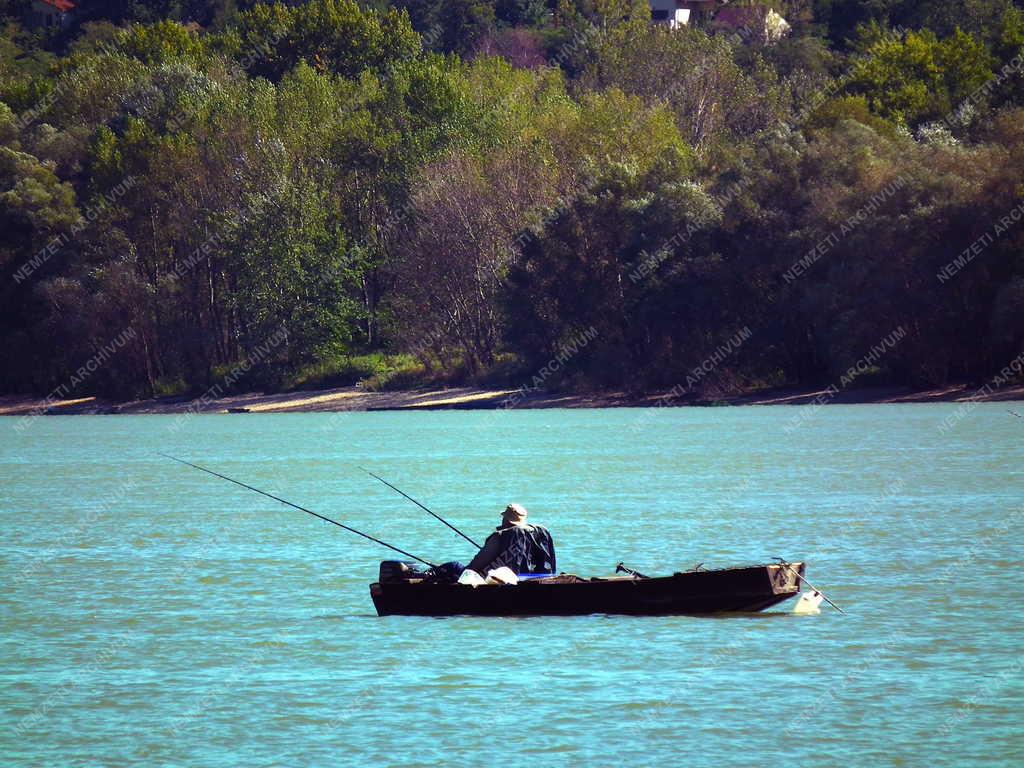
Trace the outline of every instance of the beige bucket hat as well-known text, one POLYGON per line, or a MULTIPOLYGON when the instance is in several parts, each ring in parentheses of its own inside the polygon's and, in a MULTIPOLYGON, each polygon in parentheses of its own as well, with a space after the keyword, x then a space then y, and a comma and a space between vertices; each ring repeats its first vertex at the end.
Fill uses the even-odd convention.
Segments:
POLYGON ((512 503, 507 505, 502 515, 502 520, 505 525, 525 525, 528 513, 526 508, 519 504, 512 503))

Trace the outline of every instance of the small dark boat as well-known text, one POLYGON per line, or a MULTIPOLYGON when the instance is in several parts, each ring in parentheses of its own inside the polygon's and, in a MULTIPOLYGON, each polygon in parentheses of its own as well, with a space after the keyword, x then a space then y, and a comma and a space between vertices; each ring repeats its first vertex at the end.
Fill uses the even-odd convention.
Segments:
POLYGON ((419 579, 383 578, 369 587, 378 615, 410 615, 433 616, 469 615, 492 616, 614 614, 645 615, 703 615, 730 612, 754 612, 761 611, 799 594, 805 563, 796 562, 718 569, 697 569, 662 577, 628 576, 584 579, 567 574, 524 580, 515 585, 491 584, 476 586, 427 582, 419 579))

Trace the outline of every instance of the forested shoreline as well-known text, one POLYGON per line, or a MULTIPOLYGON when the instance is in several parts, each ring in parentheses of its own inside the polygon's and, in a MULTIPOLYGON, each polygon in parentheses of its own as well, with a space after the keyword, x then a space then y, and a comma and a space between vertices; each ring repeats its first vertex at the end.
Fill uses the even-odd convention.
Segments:
POLYGON ((771 3, 793 27, 780 42, 761 41, 755 31, 652 26, 647 0, 448 0, 361 4, 348 0, 313 0, 293 4, 240 2, 86 3, 65 30, 31 30, 23 23, 25 3, 0 1, 0 326, 3 336, 0 392, 134 397, 351 384, 385 387, 446 383, 696 393, 705 398, 758 387, 831 385, 843 381, 923 387, 988 380, 1024 352, 1024 13, 1010 0, 943 2, 811 0, 771 3))

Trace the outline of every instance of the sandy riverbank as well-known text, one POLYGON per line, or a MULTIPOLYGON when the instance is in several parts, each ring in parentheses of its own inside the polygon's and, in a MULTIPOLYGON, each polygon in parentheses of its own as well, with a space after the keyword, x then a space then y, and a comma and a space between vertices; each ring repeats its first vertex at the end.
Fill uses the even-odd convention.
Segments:
POLYGON ((356 387, 348 387, 269 394, 250 393, 215 399, 166 398, 119 402, 90 397, 53 402, 30 396, 0 396, 0 415, 117 413, 124 414, 226 413, 234 411, 250 413, 449 409, 642 407, 658 406, 745 405, 800 405, 819 402, 847 404, 911 403, 981 401, 1024 401, 1024 386, 1010 387, 994 392, 982 393, 974 386, 962 385, 926 390, 895 387, 857 389, 833 394, 827 389, 780 389, 747 393, 704 402, 689 396, 672 397, 671 393, 633 394, 611 391, 591 393, 559 393, 541 392, 519 393, 515 390, 492 390, 467 387, 386 392, 368 392, 356 387))

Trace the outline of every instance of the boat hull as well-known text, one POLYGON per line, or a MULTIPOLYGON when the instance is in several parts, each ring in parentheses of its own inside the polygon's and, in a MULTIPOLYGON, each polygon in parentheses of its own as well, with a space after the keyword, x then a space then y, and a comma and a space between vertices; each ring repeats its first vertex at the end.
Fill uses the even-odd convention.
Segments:
POLYGON ((447 616, 458 615, 503 616, 611 614, 640 615, 705 615, 732 612, 753 612, 765 610, 798 594, 805 566, 802 562, 785 565, 763 565, 725 569, 678 572, 670 576, 650 578, 614 578, 571 581, 563 578, 532 580, 513 585, 486 585, 434 584, 418 582, 378 582, 370 586, 371 596, 379 616, 392 615, 447 616))

